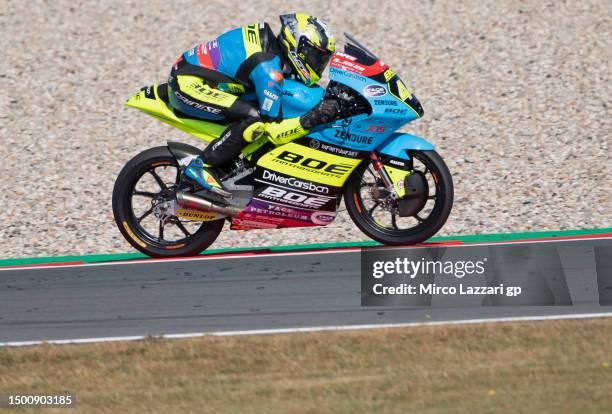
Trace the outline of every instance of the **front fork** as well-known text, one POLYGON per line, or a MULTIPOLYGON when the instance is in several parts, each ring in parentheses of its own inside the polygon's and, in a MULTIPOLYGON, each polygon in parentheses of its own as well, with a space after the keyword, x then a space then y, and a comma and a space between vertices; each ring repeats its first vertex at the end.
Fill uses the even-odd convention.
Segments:
POLYGON ((429 198, 429 185, 424 173, 413 169, 412 162, 400 169, 383 163, 375 152, 371 152, 370 157, 372 166, 384 184, 386 189, 389 193, 387 200, 391 203, 393 210, 397 209, 400 217, 412 217, 423 209, 429 198))
POLYGON ((380 160, 375 152, 371 152, 370 155, 371 164, 374 170, 379 176, 393 199, 397 199, 398 195, 396 191, 392 181, 385 169, 383 164, 380 160))

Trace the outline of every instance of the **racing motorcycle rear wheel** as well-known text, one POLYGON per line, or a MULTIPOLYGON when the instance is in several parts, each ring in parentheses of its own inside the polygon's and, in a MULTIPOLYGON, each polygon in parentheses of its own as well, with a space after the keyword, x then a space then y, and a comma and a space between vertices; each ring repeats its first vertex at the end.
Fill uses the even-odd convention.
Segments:
POLYGON ((172 214, 172 203, 176 202, 174 198, 180 182, 181 172, 177 162, 167 147, 156 147, 141 152, 124 166, 115 183, 112 202, 115 221, 119 229, 127 241, 135 248, 151 257, 172 257, 196 255, 209 246, 216 240, 224 225, 224 219, 205 222, 186 220, 172 214))
POLYGON ((409 201, 395 200, 386 189, 382 180, 370 163, 364 163, 353 173, 344 189, 345 203, 350 216, 358 228, 371 238, 384 244, 399 245, 408 245, 422 242, 436 234, 445 223, 451 211, 454 193, 451 174, 443 160, 435 151, 415 151, 409 150, 408 153, 412 159, 414 169, 412 176, 421 182, 420 187, 424 192, 422 200, 409 201))

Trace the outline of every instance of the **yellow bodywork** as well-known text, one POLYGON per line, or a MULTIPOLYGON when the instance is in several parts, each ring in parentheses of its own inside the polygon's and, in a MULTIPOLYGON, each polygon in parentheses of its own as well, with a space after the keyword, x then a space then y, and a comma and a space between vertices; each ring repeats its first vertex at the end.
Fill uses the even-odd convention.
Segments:
POLYGON ((265 154, 258 160, 257 165, 287 175, 331 186, 342 187, 347 179, 355 168, 363 160, 332 154, 292 142, 275 148, 265 154))
POLYGON ((150 86, 154 93, 155 99, 146 97, 145 90, 141 90, 136 94, 130 97, 125 103, 126 106, 138 109, 160 120, 181 130, 206 142, 210 142, 219 137, 226 128, 226 125, 219 124, 202 120, 179 118, 169 109, 167 105, 157 94, 157 85, 150 86))
POLYGON ((384 168, 387 174, 391 180, 398 197, 402 198, 407 194, 405 189, 404 182, 407 176, 408 176, 412 173, 406 170, 385 165, 384 168))
MULTIPOLYGON (((145 89, 140 91, 126 100, 125 106, 138 109, 157 119, 181 130, 208 143, 220 137, 227 126, 222 124, 200 120, 181 118, 177 117, 164 101, 158 96, 157 89, 157 85, 151 86, 155 98, 147 98, 145 89)), ((250 159, 251 154, 268 141, 264 136, 244 147, 241 152, 250 159)))

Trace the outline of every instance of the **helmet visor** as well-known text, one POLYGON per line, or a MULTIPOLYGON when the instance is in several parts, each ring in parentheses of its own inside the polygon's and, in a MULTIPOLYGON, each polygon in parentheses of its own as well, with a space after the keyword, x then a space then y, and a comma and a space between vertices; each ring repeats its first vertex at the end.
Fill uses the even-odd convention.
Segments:
POLYGON ((309 39, 303 36, 300 40, 297 51, 299 56, 303 58, 304 62, 316 73, 320 76, 329 62, 332 54, 328 51, 322 49, 313 44, 309 39))

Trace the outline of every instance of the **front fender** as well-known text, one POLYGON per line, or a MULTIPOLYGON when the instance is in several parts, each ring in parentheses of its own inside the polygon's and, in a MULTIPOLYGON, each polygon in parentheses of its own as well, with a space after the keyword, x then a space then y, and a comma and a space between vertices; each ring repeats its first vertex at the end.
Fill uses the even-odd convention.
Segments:
POLYGON ((375 150, 378 152, 387 155, 402 159, 409 160, 410 158, 405 150, 418 150, 425 151, 434 149, 434 145, 422 138, 415 135, 404 133, 394 133, 382 144, 375 150))

